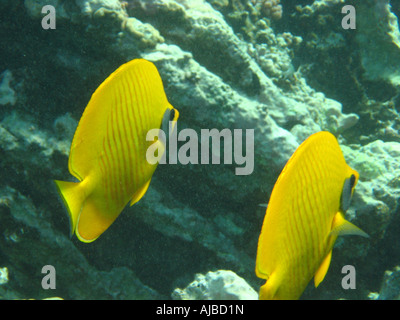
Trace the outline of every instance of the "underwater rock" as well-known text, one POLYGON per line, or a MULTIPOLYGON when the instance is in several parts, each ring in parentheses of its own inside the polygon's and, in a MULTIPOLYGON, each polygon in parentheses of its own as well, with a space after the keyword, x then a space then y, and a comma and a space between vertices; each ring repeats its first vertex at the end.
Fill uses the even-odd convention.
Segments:
POLYGON ((73 137, 78 124, 78 122, 72 117, 70 113, 66 113, 68 114, 62 115, 60 116, 55 119, 53 125, 53 129, 59 141, 71 141, 73 137))
POLYGON ((369 298, 373 300, 400 300, 400 293, 399 289, 400 285, 400 266, 396 266, 393 270, 389 270, 385 271, 379 293, 373 292, 369 293, 369 298))
POLYGON ((145 49, 155 47, 159 43, 164 43, 164 38, 160 34, 158 30, 151 25, 147 23, 143 23, 139 20, 132 17, 124 19, 123 26, 122 30, 125 30, 119 34, 120 40, 120 45, 125 47, 126 52, 129 52, 129 48, 131 51, 134 47, 138 47, 141 49, 145 49), (128 36, 132 39, 124 39, 125 36, 128 36))
POLYGON ((382 80, 388 81, 394 86, 398 86, 400 82, 400 33, 399 29, 398 18, 391 10, 390 0, 365 0, 357 6, 357 34, 356 39, 360 49, 361 61, 365 71, 364 75, 366 79, 375 81, 382 80))
POLYGON ((276 20, 280 19, 282 16, 282 5, 280 5, 280 0, 262 0, 261 3, 261 10, 264 15, 273 19, 276 20))
POLYGON ((12 188, 0 188, 0 233, 0 251, 7 256, 7 262, 9 273, 8 282, 0 287, 0 298, 7 299, 21 299, 32 298, 26 296, 27 292, 33 293, 35 298, 44 298, 48 296, 48 292, 41 287, 42 278, 41 271, 44 265, 53 265, 56 271, 56 287, 51 294, 72 299, 158 299, 163 297, 141 283, 130 269, 120 267, 107 271, 98 270, 89 264, 70 239, 54 228, 47 214, 47 219, 43 219, 41 212, 36 209, 32 201, 28 199, 12 188), (80 279, 72 282, 71 279, 80 279))
MULTIPOLYGON (((44 264, 54 265, 60 277, 57 277, 57 294, 72 299, 157 299, 163 297, 144 285, 136 278, 132 270, 122 267, 114 268, 109 271, 102 271, 89 264, 65 233, 54 227, 51 217, 37 209, 34 203, 13 188, 6 187, 0 189, 0 250, 7 256, 8 268, 10 274, 7 286, 0 287, 5 289, 4 293, 0 291, 0 297, 7 299, 29 298, 20 289, 36 293, 35 298, 46 297, 41 285, 40 271, 44 264), (69 277, 75 278, 78 272, 80 280, 72 284, 69 277), (28 269, 17 267, 26 264, 30 265, 28 269)), ((62 130, 58 124, 60 134, 64 132, 65 143, 56 139, 46 132, 39 130, 31 119, 22 120, 21 116, 14 113, 0 122, 0 148, 7 153, 7 161, 2 161, 0 170, 9 174, 3 179, 6 184, 13 185, 12 181, 19 180, 37 191, 29 195, 40 203, 44 194, 48 193, 49 187, 36 182, 43 179, 49 183, 53 175, 44 173, 49 165, 55 168, 54 163, 62 154, 65 158, 69 152, 70 137, 66 133, 69 129, 66 121, 63 126, 67 128, 62 130), (31 169, 22 174, 23 178, 15 176, 20 165, 31 169), (35 150, 35 156, 26 157, 26 150, 35 150), (48 164, 43 168, 43 163, 48 164)), ((64 227, 68 226, 67 215, 59 211, 56 219, 60 219, 66 223, 64 227)), ((71 124, 76 126, 76 122, 71 124)))
POLYGON ((51 5, 52 6, 56 9, 57 19, 70 19, 71 15, 68 9, 67 10, 68 5, 65 1, 55 0, 24 0, 24 5, 28 13, 32 18, 41 19, 46 15, 42 13, 42 8, 47 5, 51 5))
POLYGON ((8 276, 8 271, 7 267, 2 267, 4 268, 0 268, 0 285, 4 285, 5 284, 9 281, 8 276))
MULTIPOLYGON (((7 155, 9 161, 14 157, 15 163, 20 163, 23 153, 30 149, 36 150, 40 150, 39 154, 35 154, 36 158, 45 157, 44 158, 52 156, 56 152, 66 155, 69 153, 69 143, 66 141, 58 140, 48 133, 38 129, 38 127, 31 118, 27 117, 25 119, 17 112, 13 112, 1 120, 0 125, 0 129, 3 134, 2 137, 0 147, 8 151, 7 155)), ((34 165, 34 159, 24 159, 33 162, 29 165, 34 165)), ((47 159, 42 159, 42 161, 50 161, 47 159)), ((37 164, 38 165, 42 164, 39 160, 37 164)))
POLYGON ((150 186, 145 199, 138 204, 135 213, 132 217, 132 223, 137 219, 141 220, 162 234, 172 238, 178 238, 198 246, 203 247, 213 253, 220 259, 238 270, 253 264, 252 259, 244 252, 235 246, 234 240, 235 236, 243 236, 243 231, 235 224, 235 220, 230 213, 225 213, 223 218, 217 215, 214 219, 208 219, 198 212, 186 204, 175 199, 172 204, 165 199, 174 199, 173 194, 166 190, 164 191, 155 177, 156 182, 150 186))
POLYGON ((197 61, 213 72, 219 75, 228 83, 234 83, 249 92, 254 92, 258 86, 256 76, 250 67, 246 44, 237 37, 229 25, 225 22, 224 17, 209 4, 205 1, 201 0, 192 1, 150 0, 130 1, 133 8, 131 12, 147 21, 156 27, 164 37, 174 39, 174 43, 184 50, 189 50, 197 61), (241 74, 241 80, 238 84, 236 80, 237 71, 241 74), (170 23, 170 19, 174 19, 174 24, 170 23), (164 19, 159 19, 160 16, 164 16, 164 19))
MULTIPOLYGON (((239 93, 201 65, 188 53, 182 51, 174 45, 161 44, 157 46, 157 51, 144 54, 143 57, 156 63, 174 101, 179 101, 173 105, 179 105, 179 110, 191 116, 189 122, 183 117, 178 124, 178 131, 181 124, 193 128, 197 131, 201 128, 205 128, 203 123, 207 121, 207 127, 220 129, 229 128, 255 129, 255 162, 254 167, 257 178, 251 177, 240 177, 249 181, 246 192, 251 193, 260 188, 258 182, 269 178, 265 176, 271 169, 271 165, 281 168, 302 140, 310 134, 311 130, 318 131, 324 128, 334 132, 342 130, 343 125, 348 125, 351 118, 352 124, 357 118, 356 114, 345 115, 341 114, 341 105, 335 101, 328 99, 322 94, 313 92, 311 88, 303 90, 304 98, 302 102, 295 100, 291 93, 286 96, 279 93, 280 89, 271 83, 263 94, 264 99, 269 101, 257 101, 239 93), (318 120, 312 117, 318 113, 318 120)), ((208 170, 203 166, 198 166, 198 170, 203 170, 203 179, 211 175, 211 180, 222 188, 230 187, 226 194, 240 202, 244 194, 240 188, 233 190, 235 185, 239 186, 237 177, 230 174, 231 168, 216 168, 219 172, 217 176, 214 170, 208 170), (222 176, 221 182, 217 181, 222 176)), ((263 75, 265 82, 271 82, 263 75)), ((189 169, 197 169, 190 165, 189 169)), ((211 195, 205 194, 205 198, 211 195)))
POLYGON ((235 273, 229 270, 219 270, 215 272, 209 272, 205 275, 200 274, 196 274, 195 280, 188 285, 185 289, 175 289, 172 294, 172 298, 176 300, 258 300, 258 293, 242 278, 235 273))
POLYGON ((94 13, 99 9, 112 11, 117 12, 122 12, 123 10, 121 3, 119 0, 75 0, 76 4, 81 8, 81 12, 85 15, 89 15, 94 13))
POLYGON ((400 169, 398 165, 398 160, 400 156, 400 143, 394 142, 385 142, 377 140, 357 149, 351 149, 344 145, 342 149, 350 166, 358 171, 360 175, 360 179, 356 187, 351 208, 345 213, 352 221, 356 216, 355 223, 368 233, 373 239, 382 239, 388 226, 392 222, 396 215, 397 209, 397 202, 400 195, 400 183, 398 178, 400 175, 400 169))
POLYGON ((5 70, 0 76, 1 81, 0 86, 0 105, 7 105, 5 104, 15 105, 17 97, 15 92, 10 86, 10 82, 13 80, 11 71, 7 70, 5 70))
MULTIPOLYGON (((310 83, 314 84, 312 77, 325 82, 327 69, 332 77, 343 77, 344 72, 351 72, 358 81, 377 81, 376 86, 383 86, 382 80, 395 87, 400 83, 399 71, 400 43, 400 34, 397 16, 393 12, 389 0, 367 0, 353 5, 356 10, 356 29, 350 31, 342 28, 338 15, 344 5, 343 1, 333 0, 319 0, 307 5, 298 5, 293 15, 293 24, 295 29, 298 23, 306 27, 298 31, 305 38, 303 52, 314 52, 313 59, 303 59, 312 64, 313 74, 309 75, 310 83), (350 70, 340 70, 350 64, 355 64, 350 70), (321 74, 320 70, 325 70, 321 74)), ((358 87, 359 83, 350 81, 347 90, 351 89, 354 94, 362 94, 363 88, 358 87)))

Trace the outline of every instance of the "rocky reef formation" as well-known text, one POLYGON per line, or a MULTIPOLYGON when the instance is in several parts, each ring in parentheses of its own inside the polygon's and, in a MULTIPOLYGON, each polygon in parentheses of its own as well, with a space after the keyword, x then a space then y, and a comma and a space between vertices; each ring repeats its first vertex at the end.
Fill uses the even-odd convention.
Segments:
POLYGON ((342 1, 315 1, 311 4, 293 1, 185 0, 132 0, 18 1, 6 0, 0 6, 2 37, 7 45, 1 47, 0 110, 0 170, 4 173, 0 186, 0 268, 8 269, 8 280, 0 286, 0 298, 43 298, 47 296, 60 296, 66 299, 153 299, 169 297, 176 287, 187 287, 196 274, 217 270, 232 270, 257 290, 262 281, 255 277, 254 269, 257 241, 265 211, 258 204, 266 203, 275 181, 288 158, 305 138, 316 131, 327 130, 337 135, 349 164, 360 172, 360 180, 347 218, 371 235, 371 239, 344 238, 339 240, 327 278, 317 290, 307 289, 303 298, 368 298, 368 293, 379 291, 384 272, 399 264, 400 251, 390 245, 399 239, 400 222, 396 217, 400 189, 398 160, 400 156, 398 70, 392 63, 398 61, 398 30, 397 17, 387 2, 369 0, 355 5, 358 11, 356 30, 343 30, 340 25, 342 1), (68 180, 67 162, 70 143, 79 118, 92 93, 103 80, 123 62, 140 57, 153 61, 160 71, 169 101, 181 112, 177 129, 254 129, 254 170, 251 175, 237 176, 234 170, 241 165, 160 165, 144 198, 136 205, 126 209, 107 232, 89 246, 69 237, 68 219, 51 179, 68 180), (50 294, 41 288, 41 267, 52 263, 57 271, 57 291, 50 294), (341 266, 354 264, 357 271, 357 291, 347 291, 340 288, 341 266), (55 30, 42 30, 42 7, 49 4, 56 8, 57 26, 55 30), (365 39, 374 39, 381 44, 374 46, 365 39), (371 5, 378 6, 382 11, 371 9, 371 5), (378 27, 374 28, 372 21, 379 21, 378 27))

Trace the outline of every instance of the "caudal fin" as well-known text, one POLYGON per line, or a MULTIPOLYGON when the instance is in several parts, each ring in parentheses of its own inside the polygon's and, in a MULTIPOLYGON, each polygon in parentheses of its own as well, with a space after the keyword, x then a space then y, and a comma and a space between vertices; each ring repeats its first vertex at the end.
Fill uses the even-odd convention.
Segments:
POLYGON ((86 195, 80 188, 79 182, 69 182, 54 180, 57 187, 59 193, 68 211, 70 219, 71 233, 71 237, 76 229, 76 227, 79 215, 81 211, 86 195))
POLYGON ((123 208, 117 208, 113 207, 105 209, 99 197, 93 196, 85 187, 81 182, 67 182, 55 180, 56 185, 66 207, 67 207, 70 219, 71 227, 71 236, 75 233, 79 240, 86 243, 92 242, 95 240, 112 224, 123 208))

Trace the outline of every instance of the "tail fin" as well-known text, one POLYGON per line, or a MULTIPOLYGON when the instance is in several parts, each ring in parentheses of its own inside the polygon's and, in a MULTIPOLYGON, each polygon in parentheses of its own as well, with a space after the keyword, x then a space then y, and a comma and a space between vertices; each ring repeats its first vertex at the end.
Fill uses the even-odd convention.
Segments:
POLYGON ((106 210, 102 207, 101 200, 99 204, 99 198, 92 195, 82 182, 67 182, 55 180, 56 185, 66 207, 67 207, 70 219, 71 229, 71 236, 75 233, 79 240, 86 243, 94 242, 114 221, 122 210, 123 208, 116 207, 109 208, 106 210))
POLYGON ((54 180, 55 183, 58 189, 58 191, 68 211, 70 219, 71 233, 71 237, 76 229, 76 227, 78 218, 83 206, 86 196, 85 192, 82 192, 79 187, 80 187, 79 182, 69 182, 54 180))

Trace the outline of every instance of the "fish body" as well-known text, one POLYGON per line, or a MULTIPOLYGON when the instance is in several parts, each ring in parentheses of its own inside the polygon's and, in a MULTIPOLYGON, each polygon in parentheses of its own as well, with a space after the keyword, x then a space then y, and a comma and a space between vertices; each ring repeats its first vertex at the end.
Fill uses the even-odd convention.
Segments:
POLYGON ((162 140, 146 141, 146 134, 150 129, 161 128, 163 120, 167 114, 169 120, 176 121, 179 115, 178 111, 170 105, 165 94, 161 78, 154 64, 142 59, 135 59, 121 66, 106 79, 96 90, 92 96, 80 120, 71 145, 68 165, 70 173, 81 182, 73 182, 55 181, 61 196, 69 212, 71 224, 71 233, 75 233, 82 242, 91 242, 98 238, 114 221, 129 201, 133 204, 141 199, 146 192, 157 164, 150 164, 146 158, 146 151, 152 143, 160 144, 157 150, 165 151, 162 140))
POLYGON ((367 236, 363 231, 344 219, 344 212, 347 208, 359 176, 357 172, 347 165, 337 140, 331 133, 322 131, 312 135, 301 144, 289 160, 280 175, 273 189, 267 209, 259 239, 256 262, 256 275, 268 281, 260 288, 260 299, 299 299, 312 277, 317 288, 324 277, 329 267, 333 246, 339 234, 354 234, 367 236))

